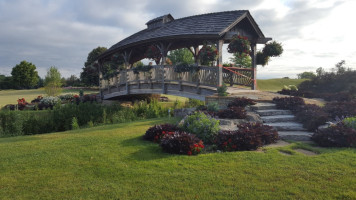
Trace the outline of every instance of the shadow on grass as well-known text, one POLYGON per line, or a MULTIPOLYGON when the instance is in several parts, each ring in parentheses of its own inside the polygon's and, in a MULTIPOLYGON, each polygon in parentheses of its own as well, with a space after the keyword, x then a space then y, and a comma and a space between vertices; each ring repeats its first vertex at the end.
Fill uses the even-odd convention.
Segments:
POLYGON ((137 147, 138 151, 134 152, 135 153, 130 154, 129 159, 133 159, 137 161, 146 161, 169 158, 174 155, 163 152, 158 143, 154 143, 149 141, 144 140, 142 136, 138 136, 136 137, 124 140, 120 143, 121 146, 126 147, 137 147))

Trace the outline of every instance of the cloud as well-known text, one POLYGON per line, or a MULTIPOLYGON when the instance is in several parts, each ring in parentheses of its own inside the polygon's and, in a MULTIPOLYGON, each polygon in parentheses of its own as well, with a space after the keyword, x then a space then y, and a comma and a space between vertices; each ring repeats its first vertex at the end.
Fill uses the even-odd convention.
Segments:
MULTIPOLYGON (((73 74, 78 76, 89 52, 99 46, 110 47, 121 40, 145 28, 145 23, 151 19, 169 13, 178 18, 199 14, 229 10, 249 10, 266 36, 272 37, 283 44, 285 51, 281 57, 272 59, 268 66, 258 70, 259 77, 292 76, 307 69, 313 69, 322 66, 331 67, 343 58, 351 65, 356 65, 355 53, 354 48, 351 44, 356 43, 354 37, 356 33, 343 23, 341 16, 345 19, 355 17, 353 9, 356 5, 353 1, 331 0, 287 0, 275 1, 259 0, 255 1, 245 0, 236 1, 232 0, 182 0, 178 1, 162 0, 149 0, 145 1, 135 0, 126 1, 120 0, 79 0, 75 1, 67 0, 50 1, 44 0, 0 0, 0 73, 9 75, 12 67, 24 60, 31 62, 37 66, 40 75, 44 76, 50 66, 57 66, 66 78, 73 74)), ((224 50, 224 61, 228 61, 230 55, 224 50)))

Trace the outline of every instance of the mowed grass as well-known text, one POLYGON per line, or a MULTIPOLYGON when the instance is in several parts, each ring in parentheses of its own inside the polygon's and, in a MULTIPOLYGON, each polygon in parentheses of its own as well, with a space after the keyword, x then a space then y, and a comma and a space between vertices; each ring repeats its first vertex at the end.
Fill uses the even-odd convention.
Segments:
POLYGON ((273 92, 280 91, 283 87, 285 85, 289 86, 290 85, 295 85, 297 86, 304 81, 309 80, 307 79, 285 79, 279 78, 281 79, 273 79, 261 80, 257 80, 257 82, 258 90, 265 91, 269 91, 273 92))
POLYGON ((122 124, 110 125, 65 132, 40 135, 5 138, 0 138, 0 199, 356 199, 356 150, 349 148, 339 148, 321 149, 308 145, 296 143, 286 147, 274 148, 267 148, 261 152, 253 151, 203 154, 196 156, 173 155, 162 152, 158 145, 141 139, 146 129, 154 124, 176 122, 177 119, 162 118, 122 124), (316 156, 307 156, 292 150, 295 148, 305 148, 321 153, 316 156), (278 151, 291 152, 291 155, 283 155, 278 151))
MULTIPOLYGON (((38 97, 39 95, 46 96, 46 94, 44 88, 39 88, 39 89, 19 90, 0 90, 0 108, 8 104, 17 104, 17 100, 20 98, 25 98, 26 101, 29 102, 34 99, 38 97)), ((62 94, 70 93, 74 93, 79 94, 79 89, 63 89, 62 94)), ((84 94, 90 93, 94 93, 99 92, 96 90, 92 90, 84 89, 84 94)))

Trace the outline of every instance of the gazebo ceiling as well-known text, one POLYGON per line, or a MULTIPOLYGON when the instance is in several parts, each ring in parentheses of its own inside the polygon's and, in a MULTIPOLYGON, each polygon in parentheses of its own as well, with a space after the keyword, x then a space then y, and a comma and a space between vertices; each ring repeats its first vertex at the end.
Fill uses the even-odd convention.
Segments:
POLYGON ((232 35, 239 34, 247 36, 253 43, 265 43, 272 38, 266 38, 255 21, 250 14, 248 10, 240 10, 236 11, 229 11, 205 14, 175 19, 169 14, 153 19, 147 22, 147 28, 132 35, 126 38, 114 45, 97 59, 104 59, 113 54, 127 50, 134 50, 135 57, 141 57, 137 54, 142 54, 147 47, 153 44, 161 42, 169 42, 172 44, 169 50, 185 47, 203 44, 204 41, 214 41, 223 40, 227 42, 231 39, 232 35))

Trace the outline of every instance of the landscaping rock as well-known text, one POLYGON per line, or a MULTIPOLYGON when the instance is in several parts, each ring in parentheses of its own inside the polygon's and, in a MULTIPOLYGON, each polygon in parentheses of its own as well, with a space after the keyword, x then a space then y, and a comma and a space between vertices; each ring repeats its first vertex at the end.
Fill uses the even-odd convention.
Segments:
POLYGON ((174 117, 184 117, 193 113, 196 109, 194 108, 184 108, 180 109, 175 109, 174 112, 174 117))
POLYGON ((260 115, 257 114, 253 112, 247 112, 247 116, 246 119, 248 122, 257 123, 263 123, 263 121, 260 116, 260 115))

